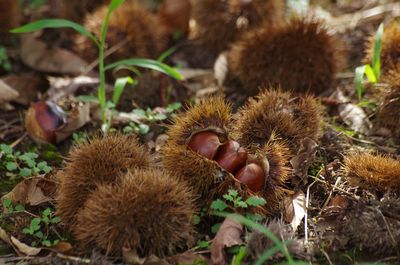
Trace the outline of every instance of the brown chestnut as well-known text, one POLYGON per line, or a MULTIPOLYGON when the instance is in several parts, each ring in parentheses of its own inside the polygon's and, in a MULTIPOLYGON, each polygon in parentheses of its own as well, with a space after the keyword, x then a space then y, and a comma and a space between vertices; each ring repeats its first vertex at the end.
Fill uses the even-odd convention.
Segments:
POLYGON ((195 152, 211 160, 215 157, 216 154, 221 143, 217 134, 211 131, 205 131, 194 134, 193 136, 192 136, 187 146, 195 152))
POLYGON ((40 101, 32 104, 28 110, 25 119, 25 126, 29 135, 36 141, 41 142, 45 142, 55 144, 57 140, 56 130, 62 126, 66 121, 65 113, 63 111, 59 106, 52 102, 47 101, 47 102, 40 101))
POLYGON ((263 168, 259 165, 255 163, 250 163, 245 166, 239 170, 235 176, 235 178, 239 180, 239 182, 247 185, 249 189, 253 191, 254 192, 258 192, 263 190, 265 183, 265 174, 263 168))
POLYGON ((219 165, 227 171, 233 174, 242 167, 246 165, 248 155, 246 150, 237 142, 232 140, 227 140, 223 145, 219 147, 215 160, 219 165))

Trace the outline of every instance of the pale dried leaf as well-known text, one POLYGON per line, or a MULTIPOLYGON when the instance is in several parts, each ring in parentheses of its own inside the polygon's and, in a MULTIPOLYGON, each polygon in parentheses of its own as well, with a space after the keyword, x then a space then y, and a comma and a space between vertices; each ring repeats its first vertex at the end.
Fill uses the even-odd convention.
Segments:
POLYGON ((86 62, 76 55, 69 51, 56 47, 50 47, 45 43, 35 38, 35 34, 22 34, 21 39, 20 56, 22 61, 27 65, 33 69, 40 71, 51 73, 64 74, 69 74, 76 75, 81 73, 85 70, 88 65, 86 62))
MULTIPOLYGON (((347 104, 342 104, 338 106, 339 115, 345 124, 348 125, 351 130, 364 134, 368 134, 372 128, 372 124, 364 110, 358 106, 351 103, 345 103, 347 104)), ((339 89, 336 95, 337 99, 344 102, 349 101, 343 94, 339 89)))
POLYGON ((17 91, 2 80, 0 80, 0 102, 2 102, 2 103, 14 100, 17 98, 18 98, 19 94, 17 91))
POLYGON ((301 222, 305 215, 306 211, 306 200, 304 192, 300 191, 297 192, 297 193, 292 196, 285 199, 285 217, 286 221, 290 223, 293 229, 293 231, 296 231, 301 222))
POLYGON ((47 87, 46 80, 38 75, 33 73, 26 73, 22 74, 11 74, 6 76, 1 79, 19 93, 19 96, 12 101, 14 101, 20 104, 27 105, 36 100, 37 96, 39 92, 47 87))
POLYGON ((35 256, 39 254, 41 250, 41 248, 39 248, 31 247, 19 241, 19 240, 12 236, 8 235, 6 231, 0 227, 0 238, 14 249, 15 252, 20 256, 35 256))
POLYGON ((63 140, 67 138, 71 135, 77 130, 82 127, 91 120, 90 115, 90 104, 88 103, 80 103, 76 105, 75 105, 71 111, 69 111, 66 123, 60 128, 56 131, 57 142, 61 142, 63 140))
POLYGON ((49 77, 50 89, 46 92, 49 96, 49 100, 56 102, 69 96, 73 96, 78 89, 83 88, 87 89, 89 87, 96 90, 99 83, 99 77, 93 77, 82 75, 75 77, 71 78, 67 77, 49 77))
POLYGON ((142 265, 145 263, 146 259, 147 258, 140 258, 136 251, 128 248, 123 247, 122 252, 122 258, 125 263, 129 264, 138 265, 142 265))
POLYGON ((10 199, 14 204, 18 204, 35 206, 40 204, 54 200, 55 193, 56 189, 56 184, 49 180, 42 177, 34 177, 25 179, 16 185, 13 190, 8 193, 2 197, 2 201, 6 198, 10 199))
POLYGON ((214 75, 218 83, 218 85, 222 86, 224 84, 226 77, 228 73, 228 63, 227 54, 225 53, 221 53, 216 60, 214 64, 214 75))
POLYGON ((212 242, 211 249, 211 264, 226 264, 225 255, 224 251, 225 247, 231 247, 237 245, 243 244, 241 237, 243 231, 243 227, 238 221, 230 219, 231 218, 226 218, 222 224, 215 237, 212 242))

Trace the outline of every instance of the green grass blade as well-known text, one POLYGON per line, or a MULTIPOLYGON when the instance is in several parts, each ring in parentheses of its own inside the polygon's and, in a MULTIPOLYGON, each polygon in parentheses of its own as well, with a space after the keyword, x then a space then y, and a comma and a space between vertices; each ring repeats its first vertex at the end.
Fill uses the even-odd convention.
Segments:
POLYGON ((366 75, 369 82, 375 84, 377 81, 377 77, 376 77, 374 72, 371 66, 370 65, 366 65, 364 70, 365 74, 366 75))
POLYGON ((116 106, 119 101, 120 97, 123 91, 127 84, 133 84, 134 82, 134 80, 130 77, 124 77, 120 78, 117 78, 115 82, 114 90, 112 100, 116 106))
POLYGON ((372 58, 372 67, 377 80, 379 80, 381 72, 381 59, 382 41, 382 37, 384 30, 384 26, 383 24, 379 24, 381 25, 379 26, 375 36, 374 48, 372 58))
POLYGON ((125 0, 112 0, 112 1, 109 6, 109 13, 111 13, 116 9, 122 4, 123 4, 125 0))
POLYGON ((176 48, 175 47, 171 47, 171 48, 165 51, 158 57, 157 61, 162 62, 176 51, 176 48))
POLYGON ((44 20, 39 20, 22 26, 11 30, 10 32, 13 33, 24 33, 33 32, 41 29, 50 28, 71 28, 78 32, 94 41, 97 45, 99 44, 97 38, 91 33, 87 30, 81 25, 77 23, 68 20, 62 19, 42 19, 44 20))
POLYGON ((147 59, 131 58, 133 59, 127 59, 115 62, 106 66, 105 69, 106 70, 112 69, 119 66, 134 66, 155 70, 161 72, 170 76, 178 80, 183 80, 183 77, 178 71, 171 67, 165 64, 155 60, 147 59))
POLYGON ((271 257, 277 252, 280 250, 279 247, 280 246, 275 246, 269 249, 264 252, 263 253, 257 260, 253 265, 261 265, 265 264, 265 260, 266 261, 271 257))

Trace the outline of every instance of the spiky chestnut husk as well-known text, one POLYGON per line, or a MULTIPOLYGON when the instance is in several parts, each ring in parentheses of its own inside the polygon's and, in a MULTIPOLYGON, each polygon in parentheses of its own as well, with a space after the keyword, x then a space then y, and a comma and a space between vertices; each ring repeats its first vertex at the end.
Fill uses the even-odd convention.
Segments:
POLYGON ((249 29, 257 26, 263 22, 267 23, 271 25, 281 23, 283 19, 285 10, 284 5, 284 1, 280 0, 254 0, 244 4, 243 1, 233 0, 224 1, 222 0, 201 0, 203 1, 194 0, 192 3, 192 16, 197 26, 196 38, 215 56, 222 51, 228 48, 230 44, 239 38, 242 33, 249 29))
POLYGON ((192 218, 194 214, 193 199, 191 191, 184 183, 160 170, 152 169, 145 170, 140 169, 129 172, 125 175, 120 177, 115 183, 104 183, 97 185, 97 189, 89 195, 82 209, 78 212, 77 219, 72 228, 73 234, 83 247, 88 248, 96 247, 104 250, 108 254, 121 255, 123 247, 133 250, 141 256, 148 256, 152 254, 162 257, 174 253, 177 249, 189 246, 192 241, 194 233, 192 218))
POLYGON ((390 87, 384 91, 383 100, 380 104, 379 108, 378 117, 378 124, 391 130, 393 136, 400 137, 400 116, 395 114, 399 112, 400 106, 400 65, 393 70, 390 70, 388 74, 387 74, 382 77, 382 81, 390 87))
POLYGON ((321 22, 315 20, 296 18, 290 22, 281 26, 271 27, 267 26, 259 27, 245 35, 242 39, 233 45, 231 50, 228 55, 229 68, 230 72, 240 80, 242 84, 241 89, 248 95, 255 95, 259 90, 260 86, 279 86, 286 90, 291 90, 302 93, 309 92, 319 94, 331 88, 337 71, 342 60, 341 51, 342 46, 336 38, 328 33, 321 22))
POLYGON ((360 186, 371 191, 384 192, 389 190, 400 191, 400 161, 381 155, 375 155, 368 153, 354 153, 356 154, 351 154, 345 157, 345 172, 348 179, 351 184, 360 186))
MULTIPOLYGON (((144 7, 132 1, 127 1, 115 10, 111 15, 107 32, 106 41, 108 49, 118 45, 118 49, 106 58, 106 62, 113 62, 120 60, 134 57, 151 58, 155 58, 160 55, 162 51, 166 49, 167 41, 163 27, 159 25, 157 16, 151 13, 144 7)), ((77 51, 83 58, 89 62, 94 61, 98 56, 98 50, 93 41, 86 37, 79 35, 75 41, 77 51)), ((96 10, 93 14, 89 14, 86 18, 84 24, 85 28, 94 33, 99 39, 103 21, 108 9, 105 5, 96 10)))
POLYGON ((223 177, 224 173, 220 169, 217 163, 202 156, 191 150, 187 145, 191 137, 195 134, 204 131, 211 131, 217 134, 223 143, 228 137, 227 127, 231 119, 231 106, 226 103, 221 97, 213 97, 197 104, 189 108, 184 115, 176 117, 173 124, 168 131, 169 138, 162 150, 162 159, 165 169, 180 176, 191 185, 199 196, 203 198, 207 197, 215 183, 220 181, 223 177))
POLYGON ((235 132, 235 137, 241 145, 246 146, 253 144, 257 144, 261 146, 268 142, 273 134, 285 141, 293 151, 299 147, 301 140, 307 137, 313 140, 317 140, 318 136, 320 120, 321 120, 320 108, 315 99, 311 96, 302 96, 296 97, 290 93, 269 89, 262 92, 256 97, 249 99, 246 105, 239 110, 234 130, 235 132))
POLYGON ((75 0, 65 1, 53 0, 49 0, 50 16, 53 17, 71 20, 77 22, 81 22, 87 12, 92 12, 96 8, 102 5, 105 5, 109 3, 109 0, 75 0))
MULTIPOLYGON (((381 69, 384 74, 400 65, 400 46, 398 45, 400 42, 400 22, 396 20, 385 26, 384 31, 382 35, 381 42, 381 69)), ((367 64, 371 63, 373 53, 375 44, 375 32, 368 40, 366 44, 365 52, 366 54, 363 62, 367 64)))
POLYGON ((96 189, 96 185, 103 183, 113 183, 118 177, 118 176, 136 168, 148 168, 150 163, 150 158, 143 146, 139 145, 136 138, 124 135, 112 134, 102 138, 96 137, 86 142, 81 142, 71 150, 66 160, 66 165, 57 175, 60 183, 58 191, 57 202, 57 213, 65 224, 71 224, 75 223, 77 213, 88 196, 96 189))

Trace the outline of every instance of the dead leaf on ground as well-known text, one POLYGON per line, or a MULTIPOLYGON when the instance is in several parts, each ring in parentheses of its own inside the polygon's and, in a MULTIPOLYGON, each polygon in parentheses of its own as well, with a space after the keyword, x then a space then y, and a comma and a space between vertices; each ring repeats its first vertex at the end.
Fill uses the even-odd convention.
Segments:
POLYGON ((296 231, 301 222, 305 215, 306 211, 306 200, 305 195, 303 191, 298 192, 292 196, 285 199, 285 217, 286 221, 290 223, 293 229, 293 231, 296 231))
POLYGON ((88 103, 79 103, 75 105, 74 105, 72 109, 68 114, 66 123, 60 128, 56 131, 56 142, 60 142, 67 138, 71 135, 77 130, 82 127, 91 120, 90 113, 90 104, 88 103))
POLYGON ((200 254, 187 251, 187 252, 173 256, 167 259, 173 264, 195 264, 195 262, 204 262, 204 264, 208 264, 209 261, 207 260, 205 256, 200 254))
POLYGON ((6 198, 10 199, 14 204, 18 204, 35 206, 46 202, 53 201, 55 197, 56 189, 56 183, 50 180, 43 177, 34 177, 25 179, 16 185, 13 190, 8 193, 2 197, 2 201, 6 198))
POLYGON ((19 95, 18 91, 17 91, 9 85, 2 80, 0 80, 0 102, 2 103, 11 101, 16 99, 19 95))
POLYGON ((42 249, 29 246, 21 242, 17 239, 14 237, 7 234, 7 232, 0 227, 0 238, 12 247, 18 255, 19 256, 35 256, 39 254, 42 249))
MULTIPOLYGON (((362 108, 358 106, 351 103, 345 103, 347 104, 342 104, 338 106, 339 115, 343 122, 348 125, 351 130, 364 134, 368 135, 372 127, 372 124, 367 115, 362 108)), ((336 94, 336 98, 341 101, 346 102, 350 100, 344 96, 342 91, 338 90, 336 94)))
POLYGON ((19 96, 13 100, 17 103, 27 106, 32 102, 36 100, 39 92, 42 91, 48 87, 48 83, 45 78, 33 73, 25 73, 21 74, 11 74, 6 76, 0 79, 2 80, 18 92, 19 96))
POLYGON ((211 264, 227 264, 225 257, 225 250, 224 252, 225 247, 230 247, 243 244, 241 237, 243 231, 243 227, 238 221, 230 219, 231 218, 226 218, 222 224, 215 237, 212 242, 211 249, 211 264))
POLYGON ((312 163, 314 162, 317 151, 318 145, 316 142, 309 138, 304 138, 301 142, 300 147, 296 156, 291 159, 290 162, 293 168, 293 175, 299 178, 293 177, 292 181, 297 187, 302 181, 305 185, 308 177, 308 170, 312 163))
POLYGON ((49 100, 56 102, 69 96, 74 96, 77 90, 84 88, 86 89, 89 88, 88 94, 96 89, 99 83, 99 78, 89 76, 81 75, 73 78, 67 77, 49 77, 50 87, 47 93, 49 96, 49 100))
POLYGON ((88 65, 86 62, 76 55, 69 51, 58 47, 50 47, 45 43, 37 39, 34 34, 23 34, 21 37, 20 58, 24 63, 33 69, 44 72, 62 74, 66 74, 77 75, 85 71, 85 70, 88 65))

